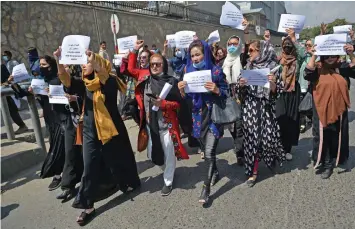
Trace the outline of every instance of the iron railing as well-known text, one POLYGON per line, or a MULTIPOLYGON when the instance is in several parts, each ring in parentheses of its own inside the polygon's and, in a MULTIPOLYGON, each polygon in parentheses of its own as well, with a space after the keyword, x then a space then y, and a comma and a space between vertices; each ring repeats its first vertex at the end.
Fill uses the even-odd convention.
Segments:
POLYGON ((195 22, 201 22, 219 25, 220 16, 216 14, 198 9, 190 8, 190 6, 180 3, 169 2, 163 1, 75 1, 70 3, 92 6, 115 10, 119 10, 129 12, 162 17, 174 19, 178 19, 195 22))

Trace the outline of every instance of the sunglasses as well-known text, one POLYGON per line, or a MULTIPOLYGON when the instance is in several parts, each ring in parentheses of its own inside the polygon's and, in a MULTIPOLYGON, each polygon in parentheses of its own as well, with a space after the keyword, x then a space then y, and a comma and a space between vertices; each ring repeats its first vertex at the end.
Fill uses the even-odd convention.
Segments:
POLYGON ((334 59, 332 58, 337 58, 339 56, 333 55, 329 56, 324 56, 324 60, 331 58, 334 59))
POLYGON ((155 67, 161 67, 162 65, 162 63, 150 63, 151 66, 153 67, 157 66, 155 67))
POLYGON ((249 48, 248 52, 249 50, 249 53, 251 53, 255 51, 259 51, 256 49, 249 48))
POLYGON ((308 47, 312 47, 312 45, 311 44, 307 44, 304 46, 308 47))

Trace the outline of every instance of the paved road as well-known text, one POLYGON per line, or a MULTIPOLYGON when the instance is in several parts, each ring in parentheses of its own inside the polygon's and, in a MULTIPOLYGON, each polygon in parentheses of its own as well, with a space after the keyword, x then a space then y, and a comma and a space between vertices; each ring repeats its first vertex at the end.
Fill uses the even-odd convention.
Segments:
MULTIPOLYGON (((163 183, 160 169, 147 161, 145 153, 136 154, 142 185, 140 192, 133 193, 128 196, 118 193, 96 205, 98 216, 85 228, 96 229, 131 228, 225 228, 234 228, 301 229, 305 228, 320 229, 328 228, 347 229, 355 228, 355 171, 355 108, 350 110, 350 146, 351 156, 348 166, 352 168, 352 172, 344 172, 344 168, 337 168, 329 180, 322 180, 319 176, 315 175, 310 163, 309 152, 311 148, 311 134, 310 130, 301 136, 299 146, 293 150, 294 160, 285 164, 278 174, 274 175, 263 165, 260 169, 259 181, 253 188, 249 188, 244 184, 245 178, 243 168, 237 166, 235 157, 231 151, 232 141, 229 133, 221 141, 218 148, 218 167, 223 178, 212 190, 212 203, 204 208, 197 203, 202 184, 201 176, 204 171, 200 170, 201 159, 191 151, 191 159, 187 161, 181 161, 177 163, 174 189, 170 196, 162 197, 160 193, 163 183)), ((51 179, 42 180, 38 178, 39 165, 19 175, 17 179, 2 184, 2 188, 6 190, 2 195, 1 209, 2 227, 6 229, 51 229, 80 228, 75 224, 75 219, 79 212, 70 206, 71 202, 62 204, 54 198, 60 191, 46 191, 51 179)), ((136 129, 132 122, 126 122, 133 146, 136 141, 136 129)), ((351 100, 355 102, 355 86, 351 87, 351 100)))

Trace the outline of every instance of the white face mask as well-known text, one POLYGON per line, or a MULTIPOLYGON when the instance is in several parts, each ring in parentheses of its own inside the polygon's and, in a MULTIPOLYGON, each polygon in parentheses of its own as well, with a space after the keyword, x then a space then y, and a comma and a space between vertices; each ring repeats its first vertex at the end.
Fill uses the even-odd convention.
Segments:
POLYGON ((177 55, 175 56, 181 58, 182 56, 182 52, 180 51, 176 51, 175 55, 177 55))

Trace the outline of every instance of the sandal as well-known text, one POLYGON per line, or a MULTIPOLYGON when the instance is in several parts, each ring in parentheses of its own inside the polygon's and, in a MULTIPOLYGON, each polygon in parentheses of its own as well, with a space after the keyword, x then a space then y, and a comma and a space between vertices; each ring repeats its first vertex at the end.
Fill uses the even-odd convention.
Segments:
POLYGON ((257 178, 257 174, 254 173, 253 176, 249 177, 249 178, 246 183, 249 187, 253 187, 256 183, 257 178))
POLYGON ((94 218, 96 211, 95 209, 90 213, 89 214, 84 211, 81 213, 77 220, 77 222, 80 226, 84 226, 88 223, 94 218))

